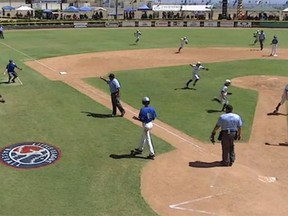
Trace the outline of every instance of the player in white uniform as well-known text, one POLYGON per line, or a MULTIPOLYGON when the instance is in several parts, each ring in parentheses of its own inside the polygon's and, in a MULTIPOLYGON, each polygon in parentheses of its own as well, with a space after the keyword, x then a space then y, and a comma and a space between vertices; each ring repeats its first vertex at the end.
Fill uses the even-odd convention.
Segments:
POLYGON ((277 36, 273 36, 272 42, 271 43, 272 47, 270 48, 272 48, 270 56, 277 56, 276 51, 277 53, 278 40, 277 36))
POLYGON ((134 35, 136 38, 135 44, 136 42, 136 45, 139 41, 142 34, 140 30, 137 30, 134 34, 134 35))
POLYGON ((184 37, 180 39, 180 47, 178 48, 178 52, 176 53, 180 53, 181 49, 183 49, 184 45, 187 44, 188 44, 188 38, 186 37, 184 37))
POLYGON ((200 78, 199 73, 200 70, 209 70, 209 69, 204 67, 201 63, 201 62, 198 61, 196 64, 197 65, 190 64, 190 65, 192 68, 192 79, 189 80, 186 84, 186 88, 189 88, 189 84, 194 80, 193 85, 194 87, 200 78))
POLYGON ((221 89, 220 94, 219 96, 214 98, 213 101, 217 101, 219 103, 223 105, 222 110, 223 111, 224 111, 226 107, 229 103, 228 99, 228 95, 229 95, 233 94, 228 92, 228 88, 231 84, 231 80, 227 80, 229 79, 225 80, 224 85, 221 89))
POLYGON ((288 84, 287 84, 284 89, 282 95, 281 100, 276 107, 273 113, 277 113, 279 109, 279 107, 285 103, 288 99, 288 84))

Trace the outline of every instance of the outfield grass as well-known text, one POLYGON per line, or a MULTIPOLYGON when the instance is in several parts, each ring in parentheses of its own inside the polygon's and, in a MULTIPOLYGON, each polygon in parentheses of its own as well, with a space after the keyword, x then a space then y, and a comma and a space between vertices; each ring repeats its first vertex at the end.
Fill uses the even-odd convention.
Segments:
MULTIPOLYGON (((6 166, 0 166, 1 178, 1 206, 0 215, 16 216, 21 215, 70 215, 141 216, 156 215, 144 201, 140 193, 140 169, 148 160, 136 159, 112 159, 109 154, 126 154, 137 145, 142 131, 132 123, 122 118, 95 118, 87 116, 87 112, 109 114, 111 111, 82 94, 59 81, 50 81, 22 63, 29 58, 37 59, 47 57, 112 50, 160 48, 179 46, 179 38, 185 35, 190 39, 189 47, 246 46, 253 41, 252 34, 254 29, 240 29, 164 28, 141 29, 143 34, 141 42, 138 46, 131 45, 134 41, 133 33, 136 29, 78 29, 26 31, 5 31, 5 40, 0 40, 1 57, 0 61, 3 71, 10 57, 24 70, 19 73, 24 86, 0 85, 1 93, 7 100, 7 104, 0 104, 0 113, 1 117, 0 130, 2 134, 1 147, 25 141, 42 141, 61 148, 62 158, 53 165, 33 170, 16 170, 6 166)), ((133 73, 121 71, 116 75, 124 86, 122 99, 138 109, 143 92, 152 98, 160 119, 201 140, 205 141, 220 113, 207 114, 206 109, 218 109, 219 105, 207 100, 217 95, 220 87, 216 81, 224 81, 228 73, 231 78, 239 76, 261 74, 286 75, 287 62, 280 60, 249 60, 224 63, 212 63, 206 65, 218 73, 216 78, 210 69, 203 77, 197 91, 201 91, 202 95, 186 91, 175 91, 174 88, 181 87, 187 80, 190 69, 187 65, 177 67, 142 70, 133 73), (144 84, 150 82, 151 88, 147 89, 144 84), (172 73, 177 69, 177 77, 172 73)), ((245 141, 249 137, 257 96, 256 92, 232 87, 233 96, 230 101, 234 105, 242 108, 236 111, 243 116, 245 141)), ((288 42, 284 40, 288 35, 287 31, 279 29, 266 30, 269 41, 275 33, 279 36, 280 47, 288 48, 288 42)), ((153 137, 158 154, 174 149, 162 140, 153 137)), ((91 78, 88 82, 108 92, 107 85, 100 80, 91 78)), ((7 78, 1 77, 1 81, 7 78)))

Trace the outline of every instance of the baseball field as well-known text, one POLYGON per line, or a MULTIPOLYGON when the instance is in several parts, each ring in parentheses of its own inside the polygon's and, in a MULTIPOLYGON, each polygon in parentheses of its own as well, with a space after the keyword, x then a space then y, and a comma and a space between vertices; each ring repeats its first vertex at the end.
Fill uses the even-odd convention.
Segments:
POLYGON ((0 104, 2 163, 0 167, 1 199, 0 215, 7 216, 29 215, 74 216, 142 216, 161 215, 165 216, 208 215, 234 216, 259 215, 288 215, 288 209, 285 199, 288 195, 287 154, 287 109, 285 103, 280 109, 278 115, 270 115, 281 98, 283 89, 288 82, 287 70, 288 66, 288 31, 280 29, 264 29, 267 36, 264 50, 259 51, 259 44, 252 46, 254 29, 186 28, 141 28, 142 38, 135 46, 134 28, 116 29, 82 29, 5 31, 5 40, 0 40, 1 59, 0 64, 3 70, 0 74, 0 93, 7 102, 0 104), (210 100, 218 94, 226 78, 232 80, 230 102, 243 120, 243 137, 236 145, 236 161, 234 167, 221 167, 216 164, 221 158, 221 144, 212 145, 209 141, 209 136, 221 112, 221 105, 210 100), (58 159, 49 165, 36 168, 23 168, 6 164, 6 157, 13 157, 12 152, 3 156, 4 148, 26 142, 47 144, 58 150, 58 159), (158 116, 152 131, 152 136, 156 151, 156 157, 154 161, 145 159, 148 152, 147 147, 142 157, 130 157, 130 151, 138 146, 142 131, 139 123, 132 119, 133 115, 137 116, 143 96, 149 96, 158 116), (112 71, 121 83, 121 99, 126 112, 124 117, 110 117, 111 111, 109 88, 99 77, 107 77, 112 71), (187 89, 183 88, 191 76, 191 64, 201 61, 210 71, 201 71, 199 83, 193 88, 187 89), (7 75, 3 74, 10 58, 23 70, 16 70, 23 85, 18 80, 12 84, 7 84, 7 75), (272 37, 278 35, 279 46, 276 57, 270 57, 272 37), (189 43, 176 55, 182 36, 188 37, 189 43))

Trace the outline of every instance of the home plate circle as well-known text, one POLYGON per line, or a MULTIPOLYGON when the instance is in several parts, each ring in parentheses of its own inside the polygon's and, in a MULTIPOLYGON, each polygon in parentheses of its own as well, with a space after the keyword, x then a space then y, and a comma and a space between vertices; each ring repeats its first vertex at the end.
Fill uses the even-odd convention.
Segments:
POLYGON ((258 180, 259 180, 266 183, 272 183, 276 182, 277 178, 276 177, 262 176, 258 176, 258 180))

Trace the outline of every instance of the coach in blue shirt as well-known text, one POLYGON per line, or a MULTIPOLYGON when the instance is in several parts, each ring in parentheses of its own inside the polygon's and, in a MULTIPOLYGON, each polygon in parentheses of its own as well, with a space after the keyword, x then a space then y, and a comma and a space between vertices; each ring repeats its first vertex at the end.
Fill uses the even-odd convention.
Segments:
POLYGON ((220 134, 217 140, 221 140, 222 150, 222 159, 221 164, 224 166, 232 166, 235 160, 234 141, 235 140, 240 140, 241 138, 241 132, 242 122, 241 118, 238 114, 232 113, 233 109, 232 105, 228 105, 224 108, 226 113, 221 115, 218 120, 211 134, 210 139, 213 144, 215 143, 215 137, 214 139, 216 132, 220 127, 221 129, 220 134))
POLYGON ((9 78, 7 83, 13 82, 14 84, 15 82, 15 80, 18 76, 17 71, 16 73, 15 68, 20 69, 18 70, 23 70, 17 66, 16 63, 13 62, 13 60, 9 60, 9 62, 6 67, 6 72, 7 70, 8 76, 9 78))

